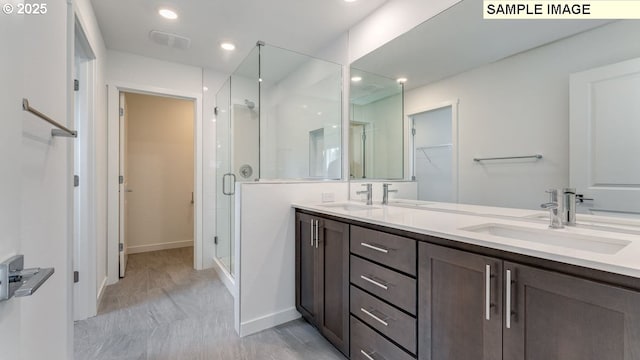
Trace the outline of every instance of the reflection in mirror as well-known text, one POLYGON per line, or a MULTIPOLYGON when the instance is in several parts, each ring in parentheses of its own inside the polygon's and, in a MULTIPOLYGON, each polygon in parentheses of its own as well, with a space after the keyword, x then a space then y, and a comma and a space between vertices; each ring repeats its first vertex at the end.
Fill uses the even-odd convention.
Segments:
POLYGON ((548 201, 547 189, 573 187, 585 198, 577 204, 578 212, 598 215, 640 217, 640 168, 634 165, 640 157, 640 107, 637 102, 640 95, 640 44, 637 40, 640 24, 638 20, 607 21, 482 20, 482 1, 465 0, 353 63, 354 67, 392 78, 402 75, 410 80, 405 84, 404 109, 407 131, 415 127, 417 135, 409 141, 410 175, 415 175, 420 199, 537 210, 545 216, 539 205, 548 201), (436 111, 448 111, 445 104, 451 104, 451 113, 441 114, 452 121, 425 120, 424 116, 436 118, 436 111), (543 157, 474 161, 474 158, 518 157, 538 154, 543 157))
POLYGON ((395 80, 353 68, 351 72, 350 111, 350 136, 349 141, 350 179, 401 179, 403 175, 403 85, 395 80))

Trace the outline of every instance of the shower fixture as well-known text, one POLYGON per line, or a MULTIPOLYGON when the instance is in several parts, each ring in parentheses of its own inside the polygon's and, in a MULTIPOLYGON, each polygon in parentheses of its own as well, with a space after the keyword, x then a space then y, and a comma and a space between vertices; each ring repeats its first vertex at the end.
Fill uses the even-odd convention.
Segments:
POLYGON ((244 102, 247 107, 251 110, 253 110, 255 108, 255 104, 254 102, 247 99, 245 99, 244 102))

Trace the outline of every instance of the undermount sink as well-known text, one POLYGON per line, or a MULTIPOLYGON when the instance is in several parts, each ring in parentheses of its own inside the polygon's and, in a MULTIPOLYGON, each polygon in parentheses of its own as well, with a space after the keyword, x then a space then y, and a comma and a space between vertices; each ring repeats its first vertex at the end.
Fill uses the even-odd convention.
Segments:
POLYGON ((459 229, 462 230, 525 241, 574 249, 604 254, 615 254, 631 243, 630 241, 589 235, 582 235, 566 233, 561 230, 541 229, 537 229, 501 224, 490 223, 469 227, 459 229))
POLYGON ((319 206, 330 208, 336 208, 348 211, 354 211, 367 210, 378 209, 380 208, 368 205, 363 205, 347 203, 333 203, 329 204, 323 204, 319 206))

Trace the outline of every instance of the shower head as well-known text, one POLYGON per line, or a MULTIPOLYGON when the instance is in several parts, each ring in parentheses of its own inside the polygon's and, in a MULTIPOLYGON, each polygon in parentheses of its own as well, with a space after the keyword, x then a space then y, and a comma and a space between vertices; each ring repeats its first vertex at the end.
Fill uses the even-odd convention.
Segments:
POLYGON ((244 102, 247 107, 251 110, 253 110, 255 108, 255 104, 254 102, 247 99, 245 99, 244 102))

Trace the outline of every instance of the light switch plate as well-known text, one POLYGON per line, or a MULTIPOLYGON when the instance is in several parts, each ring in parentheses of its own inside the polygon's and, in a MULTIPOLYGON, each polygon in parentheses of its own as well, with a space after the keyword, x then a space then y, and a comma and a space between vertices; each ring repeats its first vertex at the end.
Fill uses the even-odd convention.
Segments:
POLYGON ((333 192, 329 193, 322 193, 322 202, 334 202, 335 200, 335 193, 331 193, 333 192))

